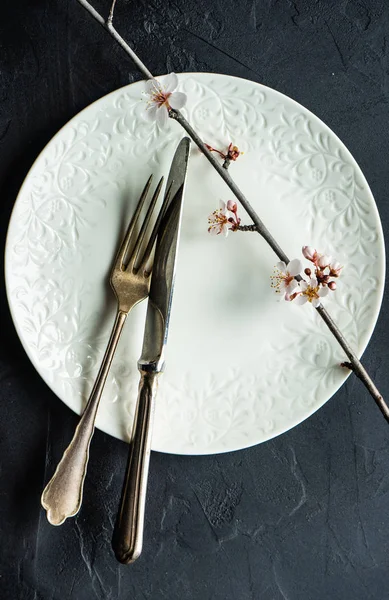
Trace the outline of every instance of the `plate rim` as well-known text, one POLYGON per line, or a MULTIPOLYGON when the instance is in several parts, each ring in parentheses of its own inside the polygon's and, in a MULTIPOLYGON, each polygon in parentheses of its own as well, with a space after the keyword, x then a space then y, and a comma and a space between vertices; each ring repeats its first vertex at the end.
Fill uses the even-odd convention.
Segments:
MULTIPOLYGON (((370 342, 377 324, 382 306, 385 286, 386 268, 386 249, 384 233, 378 207, 368 182, 361 168, 351 152, 345 144, 326 122, 293 98, 278 90, 259 82, 237 76, 206 71, 196 72, 177 72, 179 80, 182 75, 196 77, 200 75, 221 77, 245 82, 276 94, 307 114, 325 128, 327 132, 336 139, 342 150, 346 152, 349 159, 361 178, 365 188, 365 192, 370 198, 378 233, 377 248, 379 248, 382 267, 381 272, 377 275, 378 281, 377 292, 372 310, 374 314, 367 331, 366 340, 361 349, 355 353, 361 358, 370 342)), ((4 269, 6 296, 13 324, 20 342, 35 370, 43 382, 62 403, 77 416, 81 415, 59 397, 52 387, 39 372, 38 365, 22 335, 14 310, 10 294, 10 258, 10 232, 12 223, 15 218, 16 206, 27 184, 31 174, 41 157, 54 140, 74 121, 78 120, 83 114, 99 103, 133 86, 143 84, 147 79, 141 79, 117 88, 95 100, 83 108, 62 125, 38 153, 27 172, 16 196, 9 218, 4 249, 4 269)), ((195 456, 203 456, 223 454, 246 449, 265 443, 282 435, 296 427, 308 419, 334 397, 352 373, 351 370, 335 388, 329 397, 300 418, 293 421, 287 427, 260 440, 236 447, 209 451, 191 451, 183 449, 180 452, 156 448, 152 451, 170 455, 195 456)), ((130 442, 123 439, 119 434, 100 423, 95 427, 106 434, 126 443, 130 442)), ((167 74, 155 76, 155 79, 165 78, 167 74)))

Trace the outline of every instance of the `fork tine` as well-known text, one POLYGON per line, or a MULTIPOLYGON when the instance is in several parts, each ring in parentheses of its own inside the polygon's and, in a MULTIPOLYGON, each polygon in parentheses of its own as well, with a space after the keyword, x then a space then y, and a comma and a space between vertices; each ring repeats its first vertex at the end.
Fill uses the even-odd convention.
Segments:
POLYGON ((144 240, 146 231, 149 224, 157 201, 164 181, 164 177, 161 177, 153 196, 151 201, 147 212, 143 222, 130 258, 128 263, 127 268, 131 265, 134 272, 139 269, 139 261, 137 261, 141 246, 144 240))
POLYGON ((145 276, 151 275, 151 271, 146 271, 146 267, 152 251, 162 220, 164 216, 171 197, 171 193, 173 182, 172 182, 167 190, 161 207, 147 245, 142 258, 139 265, 145 267, 145 276))
POLYGON ((150 176, 143 190, 135 211, 127 230, 116 259, 115 265, 119 265, 120 268, 123 269, 124 261, 128 248, 133 231, 138 220, 146 199, 148 194, 149 189, 152 181, 153 175, 150 176))

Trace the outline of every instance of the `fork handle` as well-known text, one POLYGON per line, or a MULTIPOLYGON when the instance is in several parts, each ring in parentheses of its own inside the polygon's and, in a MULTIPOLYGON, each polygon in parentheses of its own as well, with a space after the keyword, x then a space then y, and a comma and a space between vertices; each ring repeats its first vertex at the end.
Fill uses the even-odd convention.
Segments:
POLYGON ((79 422, 72 440, 65 452, 53 476, 42 493, 41 504, 47 512, 48 521, 53 525, 61 525, 67 518, 75 515, 79 510, 82 502, 83 488, 89 456, 89 446, 93 435, 96 416, 99 403, 116 348, 127 316, 126 312, 118 310, 106 351, 95 382, 87 404, 79 422))
POLYGON ((152 429, 155 405, 155 398, 159 373, 140 370, 141 376, 138 393, 138 398, 132 433, 132 438, 123 489, 120 507, 115 527, 112 544, 117 560, 122 563, 127 564, 135 561, 142 552, 145 505, 151 447, 152 429))

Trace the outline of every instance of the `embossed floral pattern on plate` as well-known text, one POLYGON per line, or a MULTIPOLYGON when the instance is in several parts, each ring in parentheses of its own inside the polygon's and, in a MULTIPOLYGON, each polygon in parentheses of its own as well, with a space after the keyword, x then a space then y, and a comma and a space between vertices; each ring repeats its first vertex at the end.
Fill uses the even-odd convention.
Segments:
MULTIPOLYGON (((333 395, 348 375, 338 366, 343 357, 340 348, 310 306, 298 307, 276 300, 269 284, 269 276, 277 259, 256 234, 233 234, 225 241, 207 235, 207 216, 221 198, 230 199, 229 191, 196 148, 192 149, 166 371, 161 381, 152 448, 161 451, 188 454, 201 454, 235 450, 265 441, 303 421, 333 395)), ((51 141, 35 162, 20 192, 11 218, 6 251, 7 293, 18 334, 34 366, 57 395, 74 410, 79 413, 94 381, 114 316, 115 303, 106 280, 116 247, 148 174, 166 174, 175 147, 184 133, 175 121, 163 129, 142 117, 142 81, 111 93, 77 115, 51 141)), ((379 216, 368 185, 352 156, 330 129, 308 111, 284 95, 253 82, 222 75, 181 74, 178 89, 189 96, 183 112, 206 142, 215 147, 226 147, 231 140, 245 153, 230 167, 234 177, 290 257, 298 256, 304 243, 335 254, 345 267, 336 293, 324 302, 360 355, 367 344, 376 321, 382 297, 384 274, 384 246, 379 216)), ((98 414, 97 427, 126 441, 131 425, 138 378, 136 363, 141 347, 145 308, 142 304, 133 311, 121 340, 98 414)))

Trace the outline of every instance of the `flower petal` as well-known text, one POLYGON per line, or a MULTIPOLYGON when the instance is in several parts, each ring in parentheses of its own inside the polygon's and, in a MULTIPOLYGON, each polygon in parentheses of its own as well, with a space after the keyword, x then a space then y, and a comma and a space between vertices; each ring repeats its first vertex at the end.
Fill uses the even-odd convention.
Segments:
POLYGON ((165 126, 168 120, 168 111, 166 107, 164 106, 160 106, 162 107, 157 108, 156 114, 156 118, 158 123, 161 127, 165 126))
POLYGON ((315 257, 316 253, 316 251, 313 247, 309 246, 303 246, 302 249, 303 256, 307 259, 311 261, 313 261, 315 257))
POLYGON ((302 291, 305 291, 308 287, 308 286, 307 282, 303 280, 299 282, 299 286, 302 291))
POLYGON ((169 97, 168 101, 171 107, 178 110, 182 108, 186 103, 187 99, 187 95, 183 93, 179 92, 173 92, 169 97))
POLYGON ((158 109, 158 106, 154 104, 153 105, 149 105, 144 112, 144 117, 147 119, 145 120, 154 121, 156 120, 156 113, 158 109))
POLYGON ((178 84, 178 79, 177 75, 173 72, 172 72, 164 78, 163 83, 165 91, 168 93, 174 91, 178 84))
POLYGON ((324 297, 328 295, 329 291, 329 288, 327 287, 321 287, 318 292, 318 294, 320 297, 324 297))
POLYGON ((334 276, 339 276, 343 268, 343 267, 338 261, 334 260, 335 261, 331 262, 329 266, 331 274, 334 276))
POLYGON ((226 236, 227 238, 228 234, 229 229, 227 225, 223 225, 225 226, 222 226, 221 231, 222 229, 221 233, 222 232, 225 238, 226 236))
POLYGON ((292 259, 294 260, 290 261, 287 267, 287 271, 289 272, 291 276, 295 276, 301 273, 301 272, 303 268, 302 262, 298 259, 292 259))
POLYGON ((146 92, 151 95, 152 94, 157 91, 159 91, 163 88, 161 88, 161 84, 157 80, 153 78, 154 79, 150 79, 145 82, 146 92))
POLYGON ((318 283, 318 282, 316 278, 317 277, 311 277, 310 280, 309 285, 314 288, 317 287, 318 283))
MULTIPOLYGON (((285 289, 288 294, 292 294, 293 291, 296 290, 297 287, 299 287, 299 285, 298 283, 294 278, 285 289)), ((283 281, 282 283, 284 283, 283 281)))
POLYGON ((326 255, 321 255, 318 260, 317 262, 318 266, 322 269, 325 269, 331 263, 332 259, 330 256, 326 255))
POLYGON ((301 294, 297 296, 296 297, 294 301, 297 305, 301 305, 305 304, 308 300, 307 296, 302 294, 301 294))
POLYGON ((318 308, 316 307, 320 306, 320 302, 321 303, 319 298, 313 298, 312 300, 312 304, 314 308, 318 308))
POLYGON ((226 203, 222 200, 220 199, 219 205, 220 209, 224 215, 226 212, 226 203))
POLYGON ((285 274, 287 269, 286 265, 284 261, 281 261, 276 264, 276 268, 280 271, 285 274))

